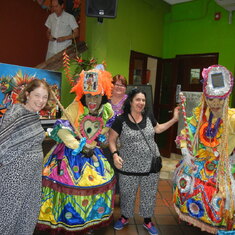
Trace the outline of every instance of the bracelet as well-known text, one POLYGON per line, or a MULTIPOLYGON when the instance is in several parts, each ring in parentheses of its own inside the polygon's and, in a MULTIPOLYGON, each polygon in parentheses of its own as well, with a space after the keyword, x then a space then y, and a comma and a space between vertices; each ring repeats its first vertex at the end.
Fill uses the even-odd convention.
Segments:
POLYGON ((117 151, 115 151, 112 153, 111 154, 113 158, 113 155, 117 153, 119 156, 119 151, 115 150, 117 151))

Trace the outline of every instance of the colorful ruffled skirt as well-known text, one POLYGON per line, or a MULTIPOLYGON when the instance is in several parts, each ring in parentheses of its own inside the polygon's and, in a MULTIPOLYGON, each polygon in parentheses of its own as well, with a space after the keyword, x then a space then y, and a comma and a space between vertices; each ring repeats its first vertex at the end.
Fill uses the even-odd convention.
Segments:
POLYGON ((193 169, 182 161, 177 167, 175 172, 174 185, 174 189, 173 198, 176 211, 181 219, 193 225, 198 227, 202 230, 214 234, 221 230, 228 230, 235 229, 232 220, 230 225, 226 220, 224 214, 224 205, 225 201, 222 199, 221 194, 218 190, 216 179, 216 174, 218 163, 218 158, 211 153, 201 148, 195 158, 193 169))
POLYGON ((56 234, 61 231, 64 234, 83 234, 87 231, 108 225, 111 221, 114 207, 115 185, 116 181, 114 174, 114 171, 100 149, 95 147, 94 151, 95 159, 85 157, 81 152, 75 156, 71 155, 73 150, 68 148, 62 144, 58 144, 55 148, 50 151, 46 157, 44 162, 42 196, 42 203, 38 222, 37 226, 37 230, 50 230, 51 232, 56 234))

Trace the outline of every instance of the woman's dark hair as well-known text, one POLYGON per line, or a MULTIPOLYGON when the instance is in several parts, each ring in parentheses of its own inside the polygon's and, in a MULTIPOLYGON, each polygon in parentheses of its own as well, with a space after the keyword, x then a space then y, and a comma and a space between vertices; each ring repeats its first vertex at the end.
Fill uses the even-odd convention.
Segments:
MULTIPOLYGON (((108 99, 106 95, 104 95, 103 94, 102 99, 100 106, 108 102, 108 99)), ((80 100, 83 106, 86 106, 85 96, 84 94, 80 100)))
POLYGON ((112 83, 115 85, 116 82, 119 81, 123 84, 121 85, 124 85, 126 88, 127 86, 127 79, 123 76, 119 74, 118 74, 114 76, 113 79, 112 83))
POLYGON ((131 103, 136 95, 140 93, 143 94, 144 94, 146 101, 144 110, 144 114, 146 114, 147 110, 147 97, 145 91, 142 90, 138 88, 134 88, 128 92, 128 96, 126 100, 125 99, 124 107, 123 109, 125 114, 127 114, 131 112, 131 103))
POLYGON ((48 84, 45 80, 36 79, 32 79, 34 80, 30 81, 20 93, 17 99, 20 103, 26 104, 27 100, 27 94, 31 92, 37 88, 41 87, 41 86, 47 90, 48 92, 48 100, 46 106, 43 108, 46 109, 49 107, 48 101, 50 100, 50 88, 48 84))

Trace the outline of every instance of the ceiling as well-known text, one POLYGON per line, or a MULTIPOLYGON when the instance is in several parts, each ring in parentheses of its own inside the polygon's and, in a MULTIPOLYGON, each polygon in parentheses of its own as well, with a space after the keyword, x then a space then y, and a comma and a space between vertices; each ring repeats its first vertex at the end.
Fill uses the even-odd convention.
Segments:
POLYGON ((193 1, 191 0, 163 0, 169 4, 173 5, 174 4, 186 2, 193 1))

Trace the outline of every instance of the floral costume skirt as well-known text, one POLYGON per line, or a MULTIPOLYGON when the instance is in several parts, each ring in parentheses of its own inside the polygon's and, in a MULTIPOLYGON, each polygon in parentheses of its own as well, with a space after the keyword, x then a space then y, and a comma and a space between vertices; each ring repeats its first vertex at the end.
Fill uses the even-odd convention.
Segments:
MULTIPOLYGON (((216 235, 219 231, 226 233, 224 230, 230 230, 235 229, 232 221, 226 221, 224 211, 224 204, 226 200, 222 200, 221 194, 218 190, 216 179, 218 162, 219 159, 211 153, 201 148, 195 158, 193 170, 190 166, 184 164, 184 161, 180 162, 175 171, 173 194, 174 205, 177 213, 181 219, 188 222, 193 225, 198 227, 202 230, 216 235)), ((235 231, 227 231, 228 234, 235 234, 235 231)))
POLYGON ((49 230, 57 235, 60 230, 64 234, 83 234, 87 231, 108 225, 111 222, 114 205, 115 186, 116 180, 114 175, 114 171, 100 149, 95 147, 94 152, 96 159, 86 157, 81 153, 77 154, 76 156, 72 155, 72 149, 68 148, 63 144, 59 144, 49 152, 44 161, 42 197, 41 208, 37 228, 39 230, 49 230))

